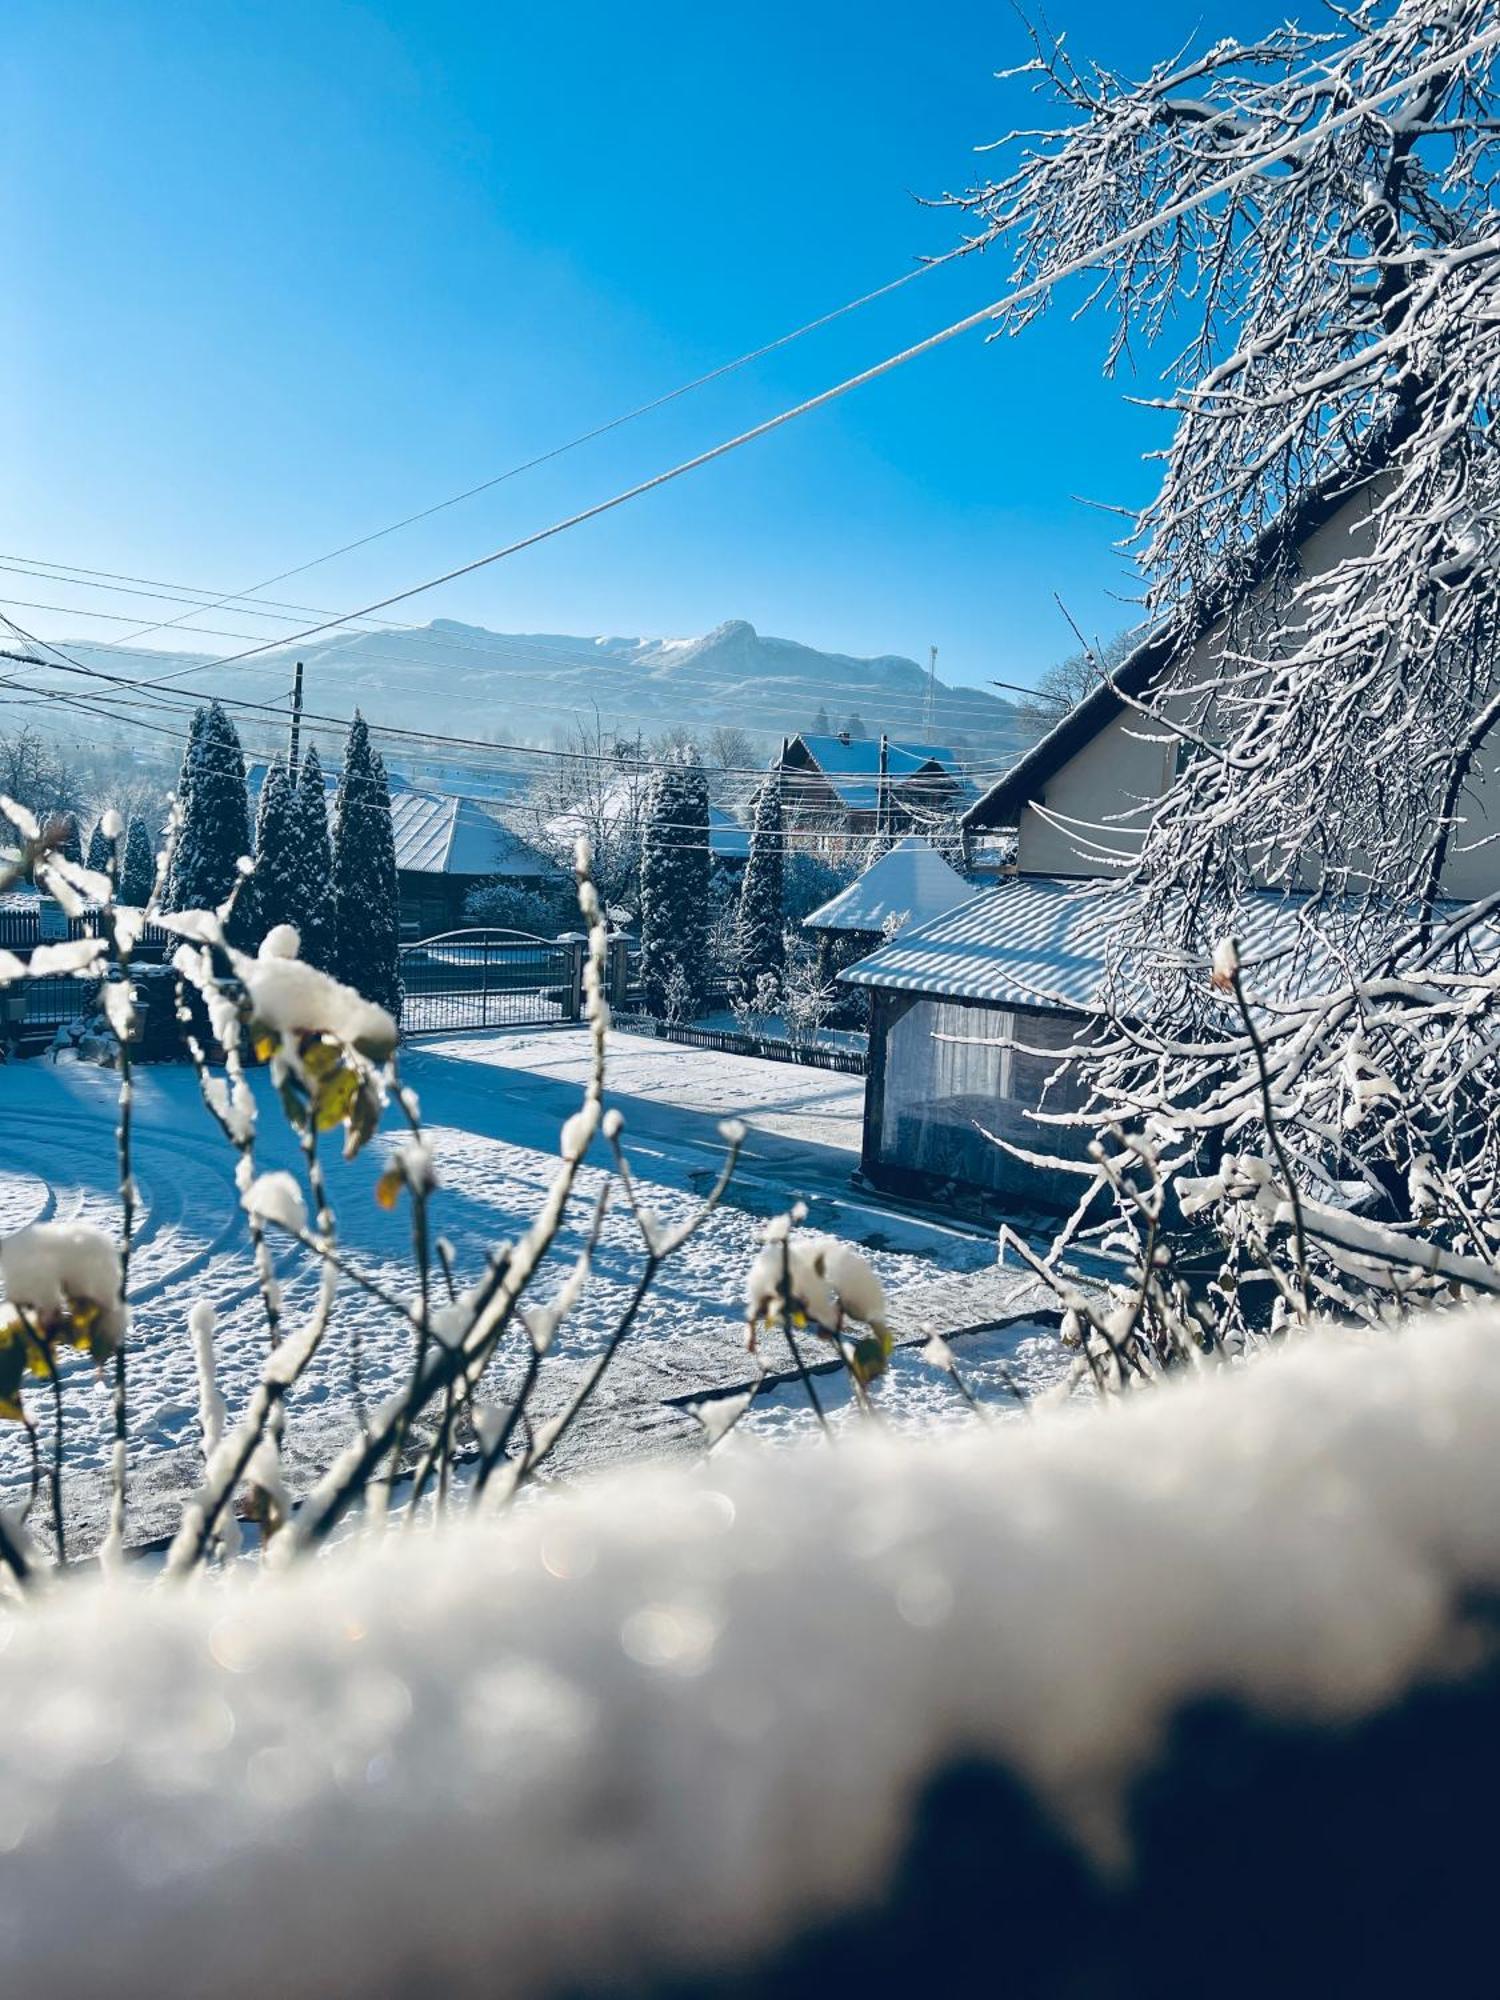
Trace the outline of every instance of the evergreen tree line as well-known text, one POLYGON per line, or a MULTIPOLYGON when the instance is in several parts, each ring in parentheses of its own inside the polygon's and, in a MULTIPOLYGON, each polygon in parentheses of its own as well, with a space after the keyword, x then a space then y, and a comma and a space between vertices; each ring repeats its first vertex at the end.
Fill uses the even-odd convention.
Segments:
POLYGON ((243 753, 235 725, 216 701, 194 712, 177 790, 179 825, 164 896, 167 911, 223 905, 240 876, 242 858, 253 857, 254 866, 235 903, 228 932, 232 944, 253 952, 271 929, 289 923, 299 932, 302 958, 400 1016, 399 895, 389 784, 382 759, 370 743, 368 725, 357 712, 350 728, 330 821, 317 749, 309 747, 295 776, 278 756, 262 783, 252 843, 243 753))

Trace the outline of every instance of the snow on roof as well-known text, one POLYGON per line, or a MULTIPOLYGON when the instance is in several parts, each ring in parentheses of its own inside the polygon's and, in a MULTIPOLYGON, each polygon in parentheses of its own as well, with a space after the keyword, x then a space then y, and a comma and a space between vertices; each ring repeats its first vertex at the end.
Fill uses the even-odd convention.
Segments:
MULTIPOLYGON (((1132 984, 1128 961, 1121 961, 1120 938, 1129 933, 1139 892, 1129 883, 1018 876, 895 938, 839 976, 852 985, 1016 1006, 1053 1007, 1085 1012, 1099 1007, 1107 992, 1117 1005, 1127 1003, 1132 984)), ((1262 890, 1245 899, 1235 924, 1248 981, 1257 990, 1286 997, 1337 976, 1337 962, 1299 918, 1308 899, 1262 890)), ((1324 904, 1319 916, 1323 930, 1337 922, 1337 913, 1324 904)))
POLYGON ((407 789, 392 793, 392 822, 398 871, 463 876, 534 878, 559 873, 557 864, 521 838, 501 820, 488 802, 473 798, 407 789))
MULTIPOLYGON (((398 872, 465 876, 533 878, 558 873, 557 864, 527 843, 498 817, 492 802, 467 796, 418 789, 402 780, 390 780, 392 823, 398 872)), ((259 762, 247 771, 247 785, 253 814, 267 767, 259 762)), ((324 771, 325 790, 331 801, 336 791, 337 772, 324 771)))
POLYGON ((923 836, 908 835, 876 860, 852 883, 804 920, 804 929, 879 934, 890 926, 904 930, 912 923, 925 924, 976 893, 923 836))
MULTIPOLYGON (((819 770, 827 777, 841 802, 853 810, 873 810, 877 807, 881 749, 878 740, 844 738, 837 735, 803 734, 798 739, 819 770)), ((904 783, 935 766, 959 785, 967 796, 969 787, 961 772, 956 751, 948 747, 901 743, 887 739, 887 777, 892 784, 904 783)))

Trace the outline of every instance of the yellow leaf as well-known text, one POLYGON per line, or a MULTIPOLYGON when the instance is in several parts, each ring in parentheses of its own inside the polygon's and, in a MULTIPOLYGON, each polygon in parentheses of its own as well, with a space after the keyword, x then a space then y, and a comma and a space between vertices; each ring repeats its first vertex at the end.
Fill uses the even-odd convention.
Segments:
POLYGON ((318 1091, 315 1100, 315 1118, 318 1131, 327 1131, 341 1123, 347 1114, 359 1091, 359 1077, 351 1068, 339 1067, 318 1091))
POLYGON ((388 1210, 395 1209, 405 1182, 399 1166, 392 1165, 387 1167, 380 1175, 375 1185, 375 1199, 382 1208, 388 1210))
POLYGON ((327 1037, 317 1036, 308 1039, 301 1050, 302 1065, 307 1075, 316 1081, 320 1081, 335 1072, 341 1063, 341 1052, 338 1044, 327 1037))
POLYGON ((857 1340, 848 1352, 847 1359, 850 1371, 863 1386, 885 1374, 890 1348, 889 1340, 878 1335, 870 1335, 857 1340))
POLYGON ((19 1422, 24 1422, 24 1412, 18 1396, 0 1394, 0 1420, 19 1422))

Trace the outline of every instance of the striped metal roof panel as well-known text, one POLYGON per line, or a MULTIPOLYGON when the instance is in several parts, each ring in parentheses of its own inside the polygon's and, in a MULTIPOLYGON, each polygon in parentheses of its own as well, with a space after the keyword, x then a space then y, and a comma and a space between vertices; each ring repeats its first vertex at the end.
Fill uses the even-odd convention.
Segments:
MULTIPOLYGON (((1129 1006, 1133 981, 1129 960, 1121 955, 1120 940, 1130 935, 1140 892, 1128 883, 1017 876, 890 941, 840 975, 850 985, 1018 1006, 1052 1007, 1087 1012, 1099 1007, 1107 989, 1115 1005, 1129 1006)), ((1339 975, 1338 963, 1319 938, 1338 926, 1338 909, 1266 890, 1247 897, 1233 924, 1249 983, 1261 993, 1286 999, 1333 983, 1339 975), (1302 920, 1315 913, 1315 929, 1302 920)), ((1489 957, 1500 951, 1500 938, 1489 928, 1471 934, 1471 946, 1489 957)))
MULTIPOLYGON (((390 779, 392 826, 398 872, 465 876, 537 878, 563 873, 553 861, 525 841, 499 818, 493 801, 418 789, 397 778, 390 779)), ((267 766, 257 762, 246 773, 253 820, 267 766)), ((324 770, 324 784, 331 817, 337 786, 337 770, 324 770)))
POLYGON ((841 975, 846 984, 1015 1005, 1053 1005, 1085 1010, 1092 1005, 1105 975, 1108 937, 1120 924, 1120 884, 1074 883, 1055 879, 1018 877, 979 894, 887 943, 841 975))

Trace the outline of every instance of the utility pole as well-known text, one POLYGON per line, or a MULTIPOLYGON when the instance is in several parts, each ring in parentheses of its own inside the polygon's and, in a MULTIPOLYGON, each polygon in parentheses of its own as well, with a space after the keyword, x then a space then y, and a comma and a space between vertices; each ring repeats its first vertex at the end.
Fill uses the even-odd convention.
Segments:
POLYGON ((298 659, 295 664, 290 727, 289 768, 290 782, 295 786, 298 776, 300 731, 303 697, 303 661, 298 659))
POLYGON ((888 735, 882 731, 879 744, 879 767, 877 785, 876 833, 878 838, 884 838, 889 831, 888 824, 889 814, 888 781, 889 760, 888 755, 888 735))
POLYGON ((929 650, 929 674, 926 695, 925 726, 930 742, 935 726, 936 691, 935 672, 938 647, 932 643, 929 650))

